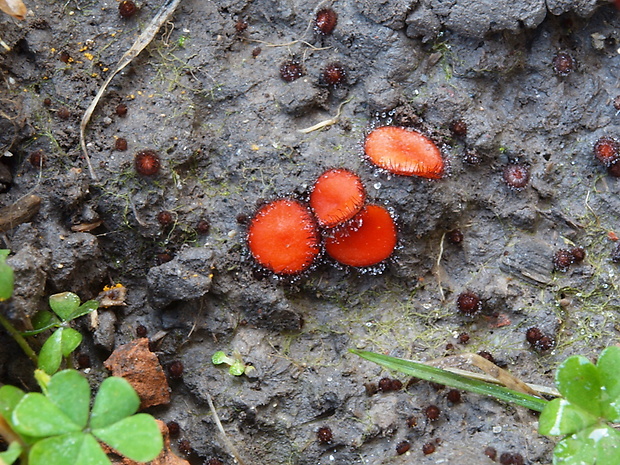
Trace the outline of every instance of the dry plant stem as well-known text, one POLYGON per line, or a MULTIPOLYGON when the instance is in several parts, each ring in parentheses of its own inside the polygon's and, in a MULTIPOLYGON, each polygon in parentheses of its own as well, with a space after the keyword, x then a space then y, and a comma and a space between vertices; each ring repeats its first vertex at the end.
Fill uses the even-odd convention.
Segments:
POLYGON ((325 127, 333 125, 337 123, 341 114, 343 106, 351 101, 354 97, 351 97, 340 104, 337 110, 337 114, 332 118, 327 119, 320 122, 314 125, 297 131, 301 133, 306 134, 314 131, 319 130, 325 127))
POLYGON ((540 397, 540 393, 533 389, 528 385, 508 372, 488 360, 477 354, 469 353, 445 357, 439 360, 434 361, 426 364, 451 371, 445 367, 452 365, 464 363, 478 367, 493 378, 499 383, 510 389, 527 394, 540 397))
POLYGON ((237 462, 241 465, 245 465, 245 463, 241 457, 239 453, 235 447, 229 439, 222 425, 216 410, 213 403, 211 396, 207 393, 206 395, 209 406, 219 431, 220 431, 223 440, 229 452, 237 462))
POLYGON ((41 198, 34 194, 30 194, 22 197, 12 204, 1 209, 0 210, 0 232, 6 232, 23 223, 30 221, 36 214, 39 210, 41 202, 41 198))
POLYGON ((84 114, 80 124, 80 142, 83 153, 86 160, 91 178, 96 182, 98 179, 91 163, 85 141, 85 130, 98 103, 112 79, 136 57, 141 53, 141 52, 153 39, 162 25, 169 19, 182 0, 166 0, 159 11, 152 20, 148 26, 136 40, 129 50, 121 57, 116 67, 103 84, 84 114))
POLYGON ((4 316, 0 315, 0 323, 10 335, 16 341, 20 347, 31 360, 37 365, 38 361, 37 355, 24 338, 4 316))

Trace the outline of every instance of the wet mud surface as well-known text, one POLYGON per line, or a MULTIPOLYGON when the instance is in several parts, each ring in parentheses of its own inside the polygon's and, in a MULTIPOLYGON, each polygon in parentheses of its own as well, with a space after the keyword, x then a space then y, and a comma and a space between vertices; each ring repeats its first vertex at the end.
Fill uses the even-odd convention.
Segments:
MULTIPOLYGON (((86 335, 81 351, 90 355, 94 380, 108 372, 102 365, 114 348, 146 335, 166 371, 175 360, 183 363, 182 375, 170 380, 171 403, 150 409, 157 418, 178 423, 192 464, 215 458, 233 464, 206 402, 212 396, 226 432, 247 463, 307 464, 492 463, 484 449, 521 454, 526 464, 550 464, 553 442, 536 434, 537 420, 533 413, 468 393, 457 403, 447 399, 448 389, 389 373, 346 352, 352 347, 425 361, 453 354, 484 351, 524 381, 551 386, 554 367, 569 354, 592 355, 618 339, 617 264, 613 262, 618 230, 620 182, 592 154, 598 138, 618 136, 620 17, 614 6, 581 2, 526 2, 517 10, 499 1, 480 13, 481 2, 388 1, 334 2, 339 21, 331 35, 317 36, 312 24, 319 6, 300 2, 224 1, 214 2, 185 1, 144 52, 111 82, 87 129, 86 138, 97 181, 92 180, 79 147, 79 120, 103 81, 160 7, 144 1, 134 18, 121 19, 116 2, 42 2, 28 5, 32 11, 23 23, 0 16, 0 37, 13 50, 1 52, 0 143, 5 156, 0 167, 1 207, 33 194, 42 199, 32 219, 5 232, 3 246, 11 249, 18 288, 7 314, 25 326, 51 293, 71 290, 87 300, 118 281, 128 288, 126 306, 100 310, 96 329, 85 320, 78 325, 86 335), (263 202, 285 196, 306 200, 314 180, 326 169, 341 167, 357 172, 365 184, 369 201, 387 206, 397 218, 400 246, 385 266, 367 271, 342 268, 326 257, 297 279, 280 279, 255 267, 244 242, 248 221, 263 202), (371 129, 389 123, 422 131, 440 146, 447 168, 439 181, 380 172, 363 158, 363 140, 371 129), (257 370, 237 378, 210 359, 219 350, 238 355, 257 370), (142 150, 156 150, 162 163, 158 173, 147 177, 136 172, 133 155, 142 150), (584 248, 585 259, 561 271, 553 259, 558 249, 584 248), (530 178, 523 189, 511 189, 503 179, 507 165, 527 168, 530 178), (457 311, 457 297, 466 291, 479 295, 482 309, 471 317, 457 311), (322 70, 336 62, 347 72, 344 84, 327 86, 322 70), (298 62, 303 76, 288 83, 279 75, 282 63, 298 62), (553 342, 533 347, 526 339, 526 330, 536 325, 553 342), (399 378, 404 387, 393 392, 373 391, 383 377, 399 378), (316 435, 321 427, 330 427, 332 439, 322 442, 316 435), (438 419, 428 419, 426 408, 439 406, 438 419), (410 442, 410 450, 399 456, 397 445, 410 442), (301 131, 337 117, 320 130, 301 131), (464 121, 467 131, 454 130, 454 121, 464 121)), ((2 380, 15 383, 23 377, 24 360, 8 354, 18 351, 3 335, 2 380)))

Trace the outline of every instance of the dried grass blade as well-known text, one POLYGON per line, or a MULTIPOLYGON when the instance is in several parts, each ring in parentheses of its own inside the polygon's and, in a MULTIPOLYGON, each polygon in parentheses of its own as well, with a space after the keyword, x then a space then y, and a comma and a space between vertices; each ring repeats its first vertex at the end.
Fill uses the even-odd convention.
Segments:
POLYGON ((85 139, 85 130, 98 103, 112 79, 136 57, 141 53, 141 52, 153 39, 162 25, 169 19, 182 0, 167 0, 149 24, 127 52, 120 59, 116 67, 108 77, 101 87, 84 114, 80 124, 80 142, 83 153, 87 163, 91 178, 96 181, 98 180, 90 160, 86 146, 85 139))

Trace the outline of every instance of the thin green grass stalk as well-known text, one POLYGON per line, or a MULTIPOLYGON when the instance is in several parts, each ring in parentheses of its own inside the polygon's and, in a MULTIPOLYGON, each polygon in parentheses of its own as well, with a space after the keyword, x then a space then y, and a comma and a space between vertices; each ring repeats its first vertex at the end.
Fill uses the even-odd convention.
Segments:
POLYGON ((13 326, 7 319, 0 315, 0 323, 13 338, 18 344, 25 353, 36 365, 38 360, 37 355, 24 338, 13 326))
POLYGON ((504 401, 522 406, 535 411, 542 412, 548 401, 544 399, 485 382, 472 379, 438 368, 411 361, 366 351, 350 349, 350 352, 386 368, 396 371, 421 379, 463 390, 496 398, 504 401))

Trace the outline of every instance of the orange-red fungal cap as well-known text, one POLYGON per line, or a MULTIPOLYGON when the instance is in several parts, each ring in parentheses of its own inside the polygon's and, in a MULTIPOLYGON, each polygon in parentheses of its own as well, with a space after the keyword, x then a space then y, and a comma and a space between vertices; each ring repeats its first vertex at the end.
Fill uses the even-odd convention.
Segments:
POLYGON ((426 136, 416 131, 401 127, 391 126, 378 127, 370 132, 366 138, 364 149, 371 162, 380 167, 396 174, 410 176, 416 176, 437 179, 442 176, 444 165, 440 149, 426 136))
POLYGON ((325 244, 327 253, 337 261, 345 265, 357 267, 367 267, 375 265, 385 260, 391 255, 397 244, 397 229, 393 218, 386 208, 376 205, 367 205, 349 224, 340 229, 336 230, 332 236, 327 239, 325 244))
POLYGON ((352 218, 362 209, 366 196, 365 190, 362 182, 358 175, 346 169, 330 169, 322 174, 314 184, 309 200, 310 205, 320 226, 327 228, 332 228, 352 218))
POLYGON ((300 273, 310 267, 320 251, 320 236, 314 219, 308 209, 298 201, 290 199, 281 199, 272 202, 260 208, 250 223, 248 231, 248 244, 251 254, 259 264, 277 274, 286 275, 292 275, 300 273))

